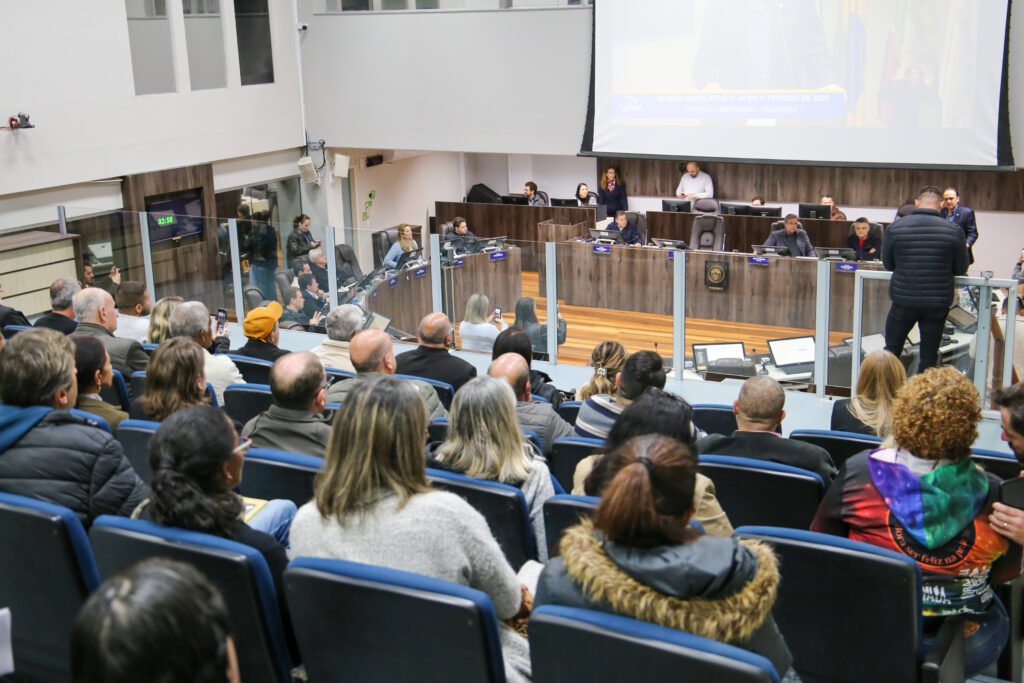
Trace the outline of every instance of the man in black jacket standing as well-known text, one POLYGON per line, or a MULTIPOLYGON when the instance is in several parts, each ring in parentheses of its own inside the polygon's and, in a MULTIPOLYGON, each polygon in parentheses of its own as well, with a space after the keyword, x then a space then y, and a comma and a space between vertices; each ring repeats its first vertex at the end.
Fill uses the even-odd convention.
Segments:
POLYGON ((920 333, 920 372, 937 365, 943 328, 953 296, 954 276, 967 274, 968 260, 964 232, 956 225, 940 217, 942 194, 935 186, 926 186, 920 191, 911 214, 894 222, 887 231, 883 243, 882 258, 885 268, 893 272, 890 287, 891 306, 885 325, 886 350, 900 357, 909 331, 917 323, 920 333))

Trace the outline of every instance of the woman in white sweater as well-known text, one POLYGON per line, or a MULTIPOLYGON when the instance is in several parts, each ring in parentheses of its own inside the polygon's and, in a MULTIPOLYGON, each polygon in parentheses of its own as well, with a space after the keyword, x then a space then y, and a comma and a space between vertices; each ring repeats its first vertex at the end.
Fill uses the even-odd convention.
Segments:
MULTIPOLYGON (((426 479, 423 444, 428 416, 414 385, 386 375, 364 383, 351 392, 335 419, 325 456, 325 468, 317 477, 314 499, 299 509, 291 529, 292 555, 341 559, 419 573, 481 590, 490 596, 499 619, 508 620, 526 615, 521 586, 482 516, 457 495, 431 489, 426 479)), ((507 681, 519 683, 531 680, 528 642, 503 622, 500 629, 507 681)))
POLYGON ((486 295, 475 293, 468 300, 465 311, 465 318, 459 325, 460 346, 464 350, 491 353, 496 339, 500 332, 508 328, 507 323, 500 319, 497 309, 490 310, 490 302, 486 295), (500 325, 500 330, 495 324, 500 325))

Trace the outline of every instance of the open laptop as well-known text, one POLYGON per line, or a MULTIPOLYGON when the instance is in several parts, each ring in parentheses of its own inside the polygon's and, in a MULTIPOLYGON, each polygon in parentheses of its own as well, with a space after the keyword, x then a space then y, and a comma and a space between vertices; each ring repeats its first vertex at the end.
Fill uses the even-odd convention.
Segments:
POLYGON ((784 246, 765 245, 752 245, 752 251, 758 255, 766 255, 789 256, 790 252, 789 248, 784 246))
POLYGON ((773 365, 785 374, 804 374, 813 372, 815 355, 815 345, 813 336, 805 336, 771 340, 767 341, 773 365))
POLYGON ((950 308, 947 319, 955 325, 958 329, 967 330, 977 324, 977 318, 973 313, 958 305, 950 308))
POLYGON ((474 246, 477 253, 487 253, 500 250, 504 247, 507 236, 499 236, 501 237, 481 238, 477 238, 474 246))
POLYGON ((385 331, 391 326, 391 319, 377 313, 370 312, 363 325, 363 330, 372 329, 385 331))
POLYGON ((681 240, 677 240, 660 238, 651 238, 651 240, 657 247, 669 249, 686 250, 688 248, 686 242, 681 240))
POLYGON ((405 252, 401 255, 395 266, 394 270, 401 270, 410 262, 418 261, 421 257, 423 252, 423 247, 405 252))
MULTIPOLYGON (((885 342, 884 335, 880 333, 869 335, 861 337, 861 349, 863 354, 867 354, 877 350, 883 350, 885 347, 885 342)), ((854 337, 844 339, 844 342, 848 344, 852 344, 854 337)))
POLYGON ((737 343, 730 342, 726 343, 692 344, 692 349, 695 371, 705 371, 709 365, 723 359, 743 359, 747 358, 744 343, 737 343))
POLYGON ((856 260, 856 253, 852 248, 821 247, 816 247, 815 251, 817 258, 824 260, 856 260))

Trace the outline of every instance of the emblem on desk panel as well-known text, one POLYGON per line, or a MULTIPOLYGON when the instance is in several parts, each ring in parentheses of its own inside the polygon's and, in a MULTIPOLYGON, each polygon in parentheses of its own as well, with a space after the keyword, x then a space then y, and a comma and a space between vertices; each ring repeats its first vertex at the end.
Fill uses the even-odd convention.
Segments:
POLYGON ((835 270, 843 272, 855 272, 858 268, 858 264, 853 262, 840 262, 835 265, 835 270))
POLYGON ((390 288, 393 288, 397 286, 399 281, 397 277, 393 277, 388 279, 387 283, 390 288))
POLYGON ((729 266, 728 262, 714 261, 709 261, 705 263, 705 286, 709 289, 721 291, 727 289, 728 285, 728 278, 729 266))
POLYGON ((414 271, 414 278, 420 278, 425 276, 427 272, 427 268, 419 268, 414 271))
POLYGON ((611 254, 611 248, 609 245, 601 244, 594 244, 592 248, 593 253, 607 255, 611 254))

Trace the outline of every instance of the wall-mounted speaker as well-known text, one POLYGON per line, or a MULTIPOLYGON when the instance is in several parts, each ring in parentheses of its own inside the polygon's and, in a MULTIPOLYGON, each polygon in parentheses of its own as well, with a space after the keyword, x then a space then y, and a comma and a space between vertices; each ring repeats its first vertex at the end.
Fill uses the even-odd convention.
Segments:
POLYGON ((319 176, 312 160, 309 156, 304 156, 299 159, 298 164, 298 168, 303 182, 310 183, 319 184, 319 176))
POLYGON ((346 155, 336 153, 334 156, 333 171, 334 176, 340 178, 347 178, 349 173, 350 161, 350 157, 346 155))

